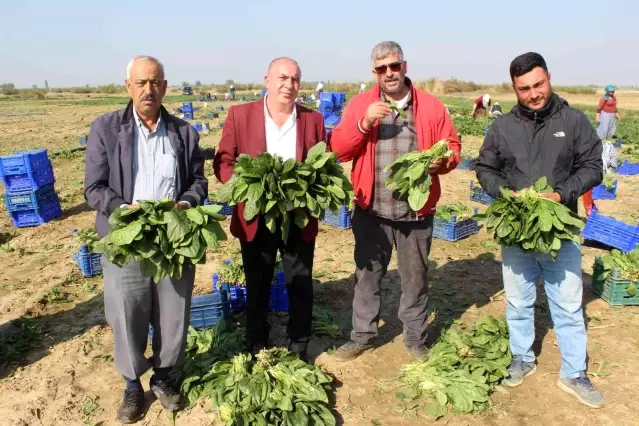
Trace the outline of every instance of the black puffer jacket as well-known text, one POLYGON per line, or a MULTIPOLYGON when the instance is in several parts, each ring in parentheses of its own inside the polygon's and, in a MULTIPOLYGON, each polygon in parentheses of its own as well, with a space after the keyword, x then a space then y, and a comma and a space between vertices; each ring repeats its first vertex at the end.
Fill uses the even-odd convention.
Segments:
POLYGON ((499 187, 520 190, 531 186, 544 175, 550 184, 560 195, 563 203, 576 213, 578 198, 603 180, 602 143, 594 129, 582 111, 570 107, 566 101, 553 93, 550 101, 543 109, 537 112, 525 108, 518 104, 507 114, 495 121, 490 128, 481 148, 476 166, 477 177, 484 190, 494 197, 501 197, 499 187))

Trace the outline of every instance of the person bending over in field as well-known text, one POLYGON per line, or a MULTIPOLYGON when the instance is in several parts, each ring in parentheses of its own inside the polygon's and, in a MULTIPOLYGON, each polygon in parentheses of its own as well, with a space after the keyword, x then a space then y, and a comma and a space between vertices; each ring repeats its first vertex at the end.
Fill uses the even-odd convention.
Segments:
MULTIPOLYGON (((281 254, 289 301, 288 348, 306 361, 308 343, 312 333, 313 290, 312 283, 312 270, 316 236, 318 232, 318 220, 312 217, 304 229, 296 226, 292 217, 287 241, 283 241, 279 221, 274 234, 269 231, 263 216, 258 216, 250 221, 244 219, 244 202, 235 207, 231 220, 230 231, 240 242, 247 289, 247 350, 254 354, 269 346, 270 327, 267 321, 269 298, 274 275, 277 251, 281 254)), ((309 149, 319 142, 327 140, 322 115, 295 103, 301 80, 301 71, 296 61, 283 57, 271 61, 264 79, 267 92, 264 99, 231 107, 224 125, 218 151, 214 161, 215 176, 224 184, 234 175, 233 167, 240 153, 255 156, 264 152, 280 156, 285 161, 292 158, 304 162, 309 149)))
POLYGON ((472 118, 474 121, 479 114, 486 116, 487 114, 487 109, 491 104, 491 99, 489 94, 485 94, 485 95, 478 97, 475 101, 473 105, 472 113, 472 118))
MULTIPOLYGON (((485 191, 496 198, 501 196, 500 187, 518 191, 531 186, 542 176, 555 191, 540 195, 565 205, 577 213, 578 197, 602 182, 602 144, 589 121, 581 111, 570 107, 566 101, 553 93, 546 63, 541 55, 532 52, 517 56, 510 65, 510 74, 518 102, 514 109, 492 124, 481 148, 476 167, 477 178, 485 191)), ((502 246, 502 272, 507 304, 506 314, 510 335, 510 345, 513 357, 504 385, 514 387, 521 385, 526 377, 534 373, 536 368, 532 346, 535 338, 534 313, 537 280, 542 275, 562 361, 557 385, 589 407, 598 408, 604 406, 604 398, 590 381, 586 372, 586 333, 582 305, 582 260, 580 243, 563 241, 557 257, 554 261, 550 254, 539 254, 533 251, 524 251, 518 246, 502 246)))
MULTIPOLYGON (((126 87, 131 100, 124 109, 99 116, 92 124, 87 144, 85 179, 85 197, 89 206, 96 210, 96 229, 101 238, 109 232, 109 216, 116 208, 135 207, 139 201, 173 199, 177 208, 184 209, 202 204, 208 189, 208 181, 204 174, 204 158, 200 150, 198 134, 190 124, 168 113, 162 105, 167 86, 163 65, 155 58, 143 56, 132 59, 127 68, 126 87)), ((117 419, 123 423, 134 423, 144 416, 144 393, 140 378, 148 369, 153 368, 154 374, 150 380, 150 388, 166 410, 174 412, 181 408, 179 392, 169 380, 169 372, 183 357, 190 316, 190 306, 195 274, 195 265, 185 263, 181 278, 167 277, 156 283, 142 274, 140 263, 134 260, 122 267, 112 264, 104 254, 101 260, 103 266, 105 311, 106 320, 113 330, 115 353, 115 368, 127 383, 123 401, 118 410, 117 419), (148 359, 144 356, 149 336, 149 324, 153 325, 152 358, 148 359)))
POLYGON ((353 161, 352 181, 356 197, 352 221, 355 244, 354 254, 356 267, 351 340, 336 351, 336 359, 344 361, 354 359, 373 346, 373 340, 377 336, 381 302, 380 285, 389 265, 394 245, 397 251, 398 267, 402 292, 398 315, 404 325, 404 343, 413 357, 422 361, 429 353, 425 345, 427 334, 428 260, 432 239, 434 210, 441 193, 439 175, 449 172, 459 164, 461 146, 452 120, 445 107, 437 98, 417 88, 407 76, 407 65, 401 47, 395 42, 387 41, 374 46, 371 57, 373 74, 378 83, 369 90, 354 97, 349 104, 339 125, 332 132, 331 147, 341 161, 353 161), (408 201, 385 187, 384 183, 390 172, 384 172, 384 167, 405 154, 415 151, 425 151, 444 138, 455 155, 447 160, 434 162, 428 170, 432 178, 429 199, 420 211, 411 210, 408 201), (389 101, 395 101, 405 114, 390 110, 389 101))

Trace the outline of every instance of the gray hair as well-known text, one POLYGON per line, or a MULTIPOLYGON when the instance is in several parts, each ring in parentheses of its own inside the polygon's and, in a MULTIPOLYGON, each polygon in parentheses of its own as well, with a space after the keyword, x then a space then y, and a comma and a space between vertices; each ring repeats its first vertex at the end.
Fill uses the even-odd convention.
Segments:
POLYGON ((372 49, 371 58, 372 65, 375 66, 376 61, 383 59, 393 54, 399 57, 400 61, 404 60, 403 52, 401 47, 398 43, 391 41, 385 41, 378 44, 372 49))
POLYGON ((269 64, 267 72, 270 72, 274 65, 278 62, 283 60, 292 62, 297 67, 301 75, 301 69, 297 61, 289 57, 285 57, 284 56, 273 59, 269 64))
POLYGON ((151 56, 146 56, 136 56, 132 58, 129 62, 127 66, 126 75, 126 79, 130 81, 131 75, 131 71, 133 66, 136 61, 149 61, 153 62, 157 65, 160 70, 163 79, 165 78, 165 74, 163 64, 157 59, 151 56))

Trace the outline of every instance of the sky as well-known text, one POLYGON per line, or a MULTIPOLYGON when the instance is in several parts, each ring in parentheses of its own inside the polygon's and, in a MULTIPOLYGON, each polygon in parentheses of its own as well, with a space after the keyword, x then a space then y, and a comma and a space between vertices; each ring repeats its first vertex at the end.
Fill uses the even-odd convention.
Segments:
POLYGON ((0 83, 13 83, 18 87, 44 86, 44 79, 53 87, 123 84, 129 58, 143 54, 155 56, 163 62, 170 86, 184 82, 222 83, 229 79, 244 83, 261 82, 270 59, 288 55, 300 63, 303 81, 362 81, 371 79, 370 51, 377 42, 395 40, 402 46, 408 66, 408 76, 415 80, 455 78, 489 84, 509 81, 509 62, 520 53, 536 51, 544 55, 555 85, 615 84, 621 86, 639 84, 638 23, 639 1, 595 0, 467 1, 386 0, 301 2, 297 1, 167 1, 163 0, 45 1, 0 0, 0 83))

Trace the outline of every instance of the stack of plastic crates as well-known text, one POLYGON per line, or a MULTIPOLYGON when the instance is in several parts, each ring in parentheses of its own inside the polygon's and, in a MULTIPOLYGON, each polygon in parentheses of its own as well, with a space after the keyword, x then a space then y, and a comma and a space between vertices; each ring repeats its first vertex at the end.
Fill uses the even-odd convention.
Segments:
POLYGON ((325 214, 324 218, 321 222, 341 229, 347 229, 351 228, 351 211, 346 205, 342 205, 339 214, 335 215, 328 209, 325 210, 325 214))
POLYGON ((187 120, 194 120, 194 113, 193 106, 192 102, 184 102, 182 106, 182 110, 184 115, 184 119, 187 120))
POLYGON ((15 228, 23 227, 38 226, 62 215, 59 200, 54 187, 55 180, 52 165, 47 154, 47 149, 16 153, 8 156, 0 157, 0 176, 6 188, 5 202, 15 228))
POLYGON ((270 296, 269 301, 269 310, 275 312, 289 312, 289 301, 285 279, 284 272, 279 270, 275 275, 275 282, 271 286, 270 296))

